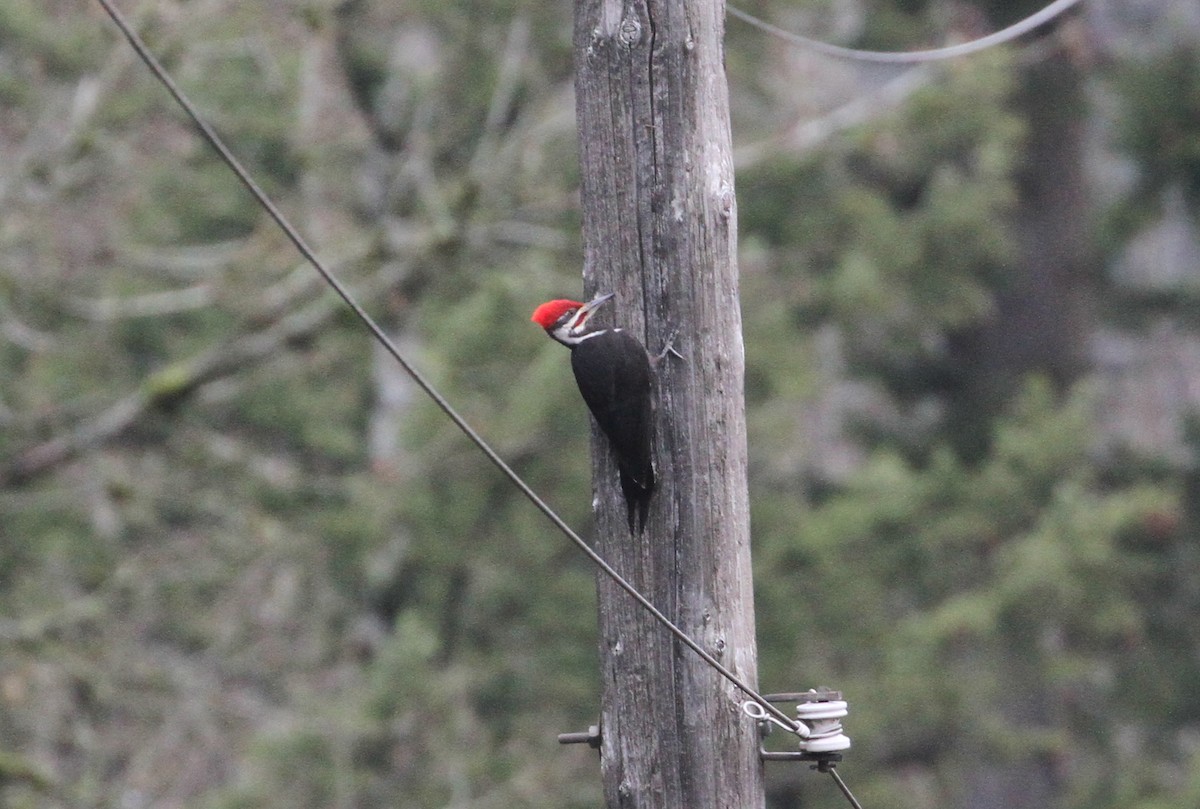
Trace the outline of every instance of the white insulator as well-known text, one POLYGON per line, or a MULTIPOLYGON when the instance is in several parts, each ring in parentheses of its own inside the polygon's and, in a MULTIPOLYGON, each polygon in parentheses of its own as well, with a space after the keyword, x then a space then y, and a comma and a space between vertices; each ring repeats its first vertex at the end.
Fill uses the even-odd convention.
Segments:
POLYGON ((797 720, 809 728, 810 732, 800 743, 801 750, 811 753, 822 753, 835 752, 847 749, 851 746, 851 741, 842 731, 841 719, 848 715, 848 704, 844 701, 798 703, 796 709, 797 720))
POLYGON ((811 720, 839 720, 848 715, 848 703, 840 700, 825 702, 807 702, 797 704, 796 709, 797 719, 807 723, 811 720))

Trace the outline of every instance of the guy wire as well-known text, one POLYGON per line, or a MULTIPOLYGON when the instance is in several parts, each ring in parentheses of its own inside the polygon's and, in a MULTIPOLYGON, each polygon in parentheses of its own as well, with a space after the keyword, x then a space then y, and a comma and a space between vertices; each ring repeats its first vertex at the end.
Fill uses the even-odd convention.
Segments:
POLYGON ((201 134, 275 222, 297 249, 355 314, 387 352, 450 419, 535 506, 613 581, 632 597, 671 633, 732 684, 789 727, 796 727, 797 723, 722 664, 674 623, 582 539, 482 438, 416 368, 410 364, 383 330, 330 271, 227 147, 219 136, 207 123, 110 0, 97 0, 117 26, 143 62, 163 85, 197 127, 201 134))

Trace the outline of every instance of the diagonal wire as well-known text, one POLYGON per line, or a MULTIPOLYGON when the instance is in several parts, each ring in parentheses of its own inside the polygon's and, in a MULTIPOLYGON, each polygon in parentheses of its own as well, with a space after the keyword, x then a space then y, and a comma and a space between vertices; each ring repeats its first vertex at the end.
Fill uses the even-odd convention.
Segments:
POLYGON ((834 768, 830 767, 828 771, 840 790, 854 809, 863 809, 861 803, 856 799, 841 777, 834 768))
POLYGON ((726 5, 727 14, 763 31, 792 44, 838 58, 879 63, 904 64, 927 62, 957 57, 980 51, 1012 40, 1047 22, 1076 4, 1081 0, 1055 0, 1041 10, 1001 30, 974 40, 942 48, 904 52, 891 52, 853 49, 813 39, 787 31, 764 21, 731 4, 726 5))
POLYGON ((147 66, 191 119, 202 135, 276 223, 301 254, 317 271, 367 328, 384 349, 411 377, 414 381, 454 423, 530 501, 594 563, 679 640, 722 676, 790 728, 797 728, 797 723, 722 664, 674 623, 594 550, 501 458, 432 385, 401 353, 384 331, 353 297, 346 287, 330 272, 312 249, 241 164, 181 90, 110 0, 97 0, 147 66))

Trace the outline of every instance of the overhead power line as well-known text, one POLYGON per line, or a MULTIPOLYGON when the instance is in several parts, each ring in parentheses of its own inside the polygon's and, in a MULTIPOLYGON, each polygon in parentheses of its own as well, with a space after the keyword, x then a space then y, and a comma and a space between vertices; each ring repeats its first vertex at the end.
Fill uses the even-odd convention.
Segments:
POLYGON ((927 62, 953 58, 977 52, 1015 39, 1049 21, 1077 4, 1081 0, 1056 0, 1043 9, 1022 20, 995 33, 967 42, 941 48, 903 52, 891 52, 853 49, 821 41, 790 32, 769 23, 731 4, 726 5, 727 14, 782 40, 794 45, 838 58, 878 63, 907 64, 927 62))
POLYGON ((602 571, 645 609, 673 635, 728 681, 756 702, 766 711, 790 728, 798 727, 796 721, 766 699, 684 632, 594 550, 501 458, 417 369, 401 353, 384 331, 354 298, 347 288, 332 274, 296 229, 261 188, 194 106, 110 0, 97 0, 125 37, 140 58, 194 123, 202 135, 284 233, 296 248, 354 313, 386 351, 446 415, 535 506, 602 571))

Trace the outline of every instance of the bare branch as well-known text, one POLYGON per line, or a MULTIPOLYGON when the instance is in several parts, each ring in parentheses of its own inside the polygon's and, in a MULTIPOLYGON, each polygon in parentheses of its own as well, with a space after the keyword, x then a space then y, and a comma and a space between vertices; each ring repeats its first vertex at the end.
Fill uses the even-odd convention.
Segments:
POLYGON ((864 125, 889 113, 898 107, 918 90, 929 85, 935 73, 932 68, 923 66, 907 70, 885 83, 873 92, 863 94, 817 118, 807 118, 797 121, 785 130, 771 137, 735 150, 735 165, 738 170, 750 168, 764 160, 777 158, 781 151, 796 154, 803 154, 818 148, 833 137, 853 127, 864 125))
MULTIPOLYGON (((240 372, 278 354, 298 339, 316 334, 341 309, 339 300, 325 296, 303 308, 281 317, 263 330, 241 335, 197 356, 172 363, 148 376, 138 390, 122 398, 91 418, 84 419, 68 431, 18 453, 13 460, 0 465, 0 485, 24 483, 73 459, 83 452, 120 436, 151 412, 178 403, 209 383, 240 372)), ((398 281, 407 271, 407 264, 393 261, 359 288, 359 295, 369 298, 398 281)))
POLYGON ((515 18, 510 25, 504 51, 498 66, 497 77, 482 132, 470 165, 470 174, 477 177, 488 165, 496 150, 502 129, 518 89, 521 70, 528 51, 529 25, 527 18, 522 15, 515 18))
POLYGON ((84 318, 95 321, 110 321, 129 318, 160 316, 199 309, 212 305, 216 298, 212 285, 207 282, 187 288, 148 293, 129 297, 84 298, 76 296, 68 297, 65 302, 68 309, 84 318))

